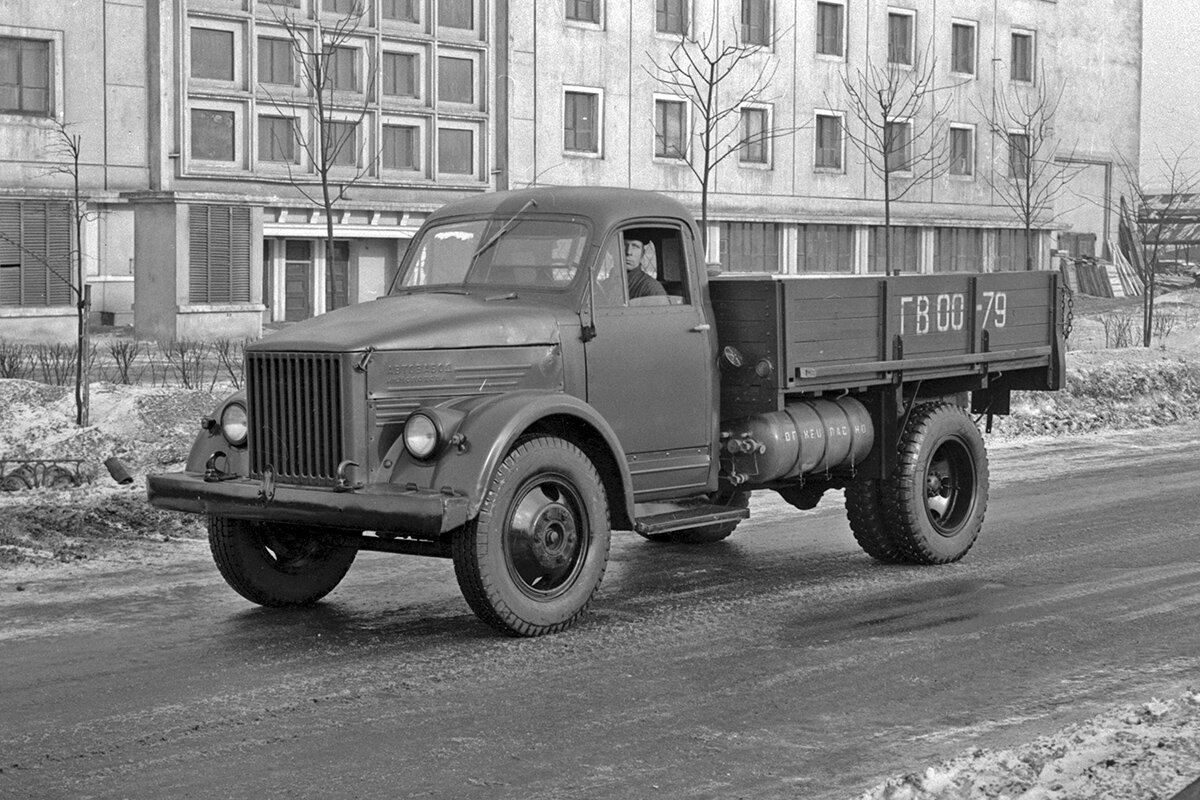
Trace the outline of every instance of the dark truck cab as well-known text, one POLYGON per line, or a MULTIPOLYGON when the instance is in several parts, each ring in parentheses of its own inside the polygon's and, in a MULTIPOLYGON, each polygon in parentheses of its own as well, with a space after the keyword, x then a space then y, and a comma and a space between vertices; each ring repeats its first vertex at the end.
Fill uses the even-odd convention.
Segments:
POLYGON ((451 557, 466 601, 481 619, 510 634, 535 635, 565 629, 585 611, 604 574, 612 529, 635 531, 648 539, 699 543, 723 540, 747 514, 751 489, 772 489, 798 508, 812 508, 828 488, 844 488, 850 525, 865 552, 882 561, 936 564, 960 559, 977 538, 986 505, 988 478, 983 438, 968 414, 1006 414, 1012 389, 1060 389, 1064 367, 1059 277, 1048 272, 838 277, 707 274, 695 221, 681 204, 655 193, 618 189, 548 188, 490 194, 449 205, 432 214, 409 248, 388 296, 293 326, 246 347, 246 389, 223 402, 199 433, 184 472, 150 476, 149 499, 159 507, 208 515, 213 558, 232 588, 264 606, 312 603, 336 587, 360 549, 451 557), (664 294, 629 298, 625 252, 632 239, 652 254, 637 266, 661 284, 664 294))

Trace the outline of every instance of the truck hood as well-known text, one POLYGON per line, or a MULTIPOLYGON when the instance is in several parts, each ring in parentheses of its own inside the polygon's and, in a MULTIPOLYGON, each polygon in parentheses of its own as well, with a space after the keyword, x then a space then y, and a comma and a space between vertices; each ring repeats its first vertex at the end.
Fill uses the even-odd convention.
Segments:
POLYGON ((444 293, 417 293, 409 295, 387 297, 337 310, 291 326, 268 336, 250 347, 256 351, 350 352, 373 347, 380 350, 415 350, 553 344, 560 340, 560 318, 575 317, 566 308, 540 303, 535 304, 503 295, 467 295, 444 293))

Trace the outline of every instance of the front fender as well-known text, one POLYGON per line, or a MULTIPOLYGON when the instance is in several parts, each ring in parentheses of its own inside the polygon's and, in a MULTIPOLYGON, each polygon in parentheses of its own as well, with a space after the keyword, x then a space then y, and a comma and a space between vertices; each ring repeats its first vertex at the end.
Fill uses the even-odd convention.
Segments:
MULTIPOLYGON (((245 476, 249 471, 248 453, 245 446, 238 448, 229 444, 221 433, 218 425, 207 429, 202 428, 194 440, 186 464, 186 472, 204 473, 207 460, 216 452, 220 451, 226 453, 226 460, 215 465, 223 472, 245 476)), ((246 393, 243 389, 223 399, 214 409, 211 416, 215 420, 220 420, 224 408, 230 403, 236 400, 245 404, 246 393)))
POLYGON ((465 493, 469 498, 468 515, 471 519, 477 515, 494 472, 523 433, 543 421, 553 420, 570 425, 580 434, 608 490, 614 525, 624 526, 633 519, 632 483, 622 448, 610 425, 587 403, 571 395, 533 390, 467 399, 446 404, 466 414, 456 430, 463 437, 461 447, 449 446, 430 463, 414 460, 403 448, 403 437, 398 438, 381 462, 387 474, 377 473, 372 480, 384 480, 401 485, 411 482, 432 488, 465 493), (614 497, 612 487, 620 486, 620 498, 614 497))

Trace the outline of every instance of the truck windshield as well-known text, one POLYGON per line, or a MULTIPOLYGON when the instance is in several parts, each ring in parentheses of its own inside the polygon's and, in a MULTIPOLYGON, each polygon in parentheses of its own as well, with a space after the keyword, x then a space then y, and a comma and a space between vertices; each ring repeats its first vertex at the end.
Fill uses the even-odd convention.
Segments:
POLYGON ((451 222, 428 227, 412 246, 412 255, 398 283, 397 291, 436 286, 498 286, 544 290, 562 290, 570 285, 579 271, 587 239, 587 227, 578 221, 536 218, 480 219, 451 222))

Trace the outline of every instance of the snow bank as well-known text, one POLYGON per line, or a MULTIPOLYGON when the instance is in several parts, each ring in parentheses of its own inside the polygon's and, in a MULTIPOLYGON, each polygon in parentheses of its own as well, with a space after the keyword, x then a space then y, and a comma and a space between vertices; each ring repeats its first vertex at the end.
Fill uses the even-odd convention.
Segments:
POLYGON ((1021 800, 1075 800, 1081 798, 1168 798, 1200 777, 1200 693, 1190 690, 1177 699, 1165 701, 1155 699, 1137 706, 1123 706, 1012 750, 976 749, 918 772, 893 778, 865 792, 859 800, 975 800, 985 798, 1021 800))

